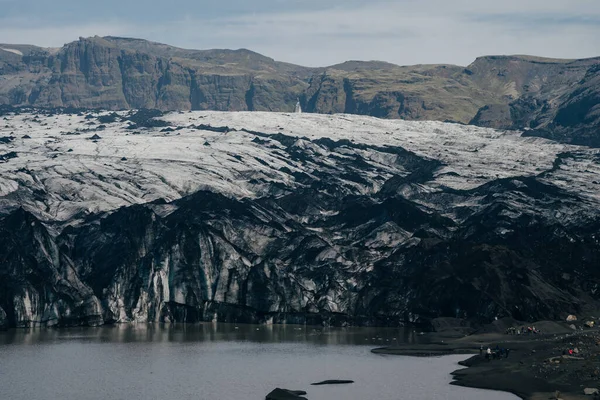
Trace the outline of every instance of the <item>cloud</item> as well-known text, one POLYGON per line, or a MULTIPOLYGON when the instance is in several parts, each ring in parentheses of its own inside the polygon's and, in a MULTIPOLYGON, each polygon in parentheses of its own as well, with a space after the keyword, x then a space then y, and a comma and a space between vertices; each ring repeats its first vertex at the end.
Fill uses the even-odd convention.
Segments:
POLYGON ((382 1, 351 7, 333 6, 325 9, 240 16, 209 21, 208 26, 212 38, 220 43, 237 43, 287 61, 313 65, 325 65, 349 59, 378 59, 403 64, 426 63, 448 63, 467 64, 478 56, 486 54, 529 54, 571 58, 600 55, 600 25, 592 23, 596 18, 600 18, 600 2, 595 3, 585 0, 574 0, 570 3, 546 0, 513 1, 498 2, 481 1, 476 4, 470 0, 444 1, 439 0, 423 1, 404 0, 400 1, 382 1))
POLYGON ((404 64, 429 63, 452 63, 466 65, 478 56, 488 54, 529 54, 552 57, 579 58, 600 55, 600 2, 596 0, 519 0, 481 0, 477 2, 470 0, 374 0, 368 3, 356 0, 257 0, 253 2, 234 0, 229 2, 172 0, 169 15, 163 15, 149 7, 137 13, 108 14, 108 22, 86 17, 71 19, 86 22, 57 24, 50 18, 41 18, 33 23, 19 20, 13 15, 0 19, 0 39, 7 42, 27 42, 49 46, 59 46, 80 36, 113 35, 140 37, 188 48, 249 48, 279 60, 312 66, 330 65, 350 59, 381 60, 404 64), (208 2, 211 13, 200 12, 208 2))
POLYGON ((38 26, 29 23, 17 24, 4 24, 0 20, 0 41, 13 44, 32 44, 43 47, 59 47, 75 40, 79 37, 118 35, 122 35, 132 31, 130 25, 124 22, 112 21, 101 23, 93 22, 85 24, 79 24, 56 26, 38 26))

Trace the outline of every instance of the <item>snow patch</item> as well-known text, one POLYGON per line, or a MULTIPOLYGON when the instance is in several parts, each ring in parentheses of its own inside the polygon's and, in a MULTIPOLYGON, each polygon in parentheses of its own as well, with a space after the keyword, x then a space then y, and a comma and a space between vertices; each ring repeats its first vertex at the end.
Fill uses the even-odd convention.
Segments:
POLYGON ((21 56, 25 55, 20 51, 15 49, 5 48, 0 48, 0 49, 11 53, 16 54, 20 56, 21 56))

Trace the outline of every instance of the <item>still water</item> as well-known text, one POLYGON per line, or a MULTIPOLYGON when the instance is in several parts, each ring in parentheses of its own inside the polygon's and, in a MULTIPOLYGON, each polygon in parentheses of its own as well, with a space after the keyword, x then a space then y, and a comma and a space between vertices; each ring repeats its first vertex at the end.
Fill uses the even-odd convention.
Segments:
POLYGON ((351 328, 328 329, 289 325, 263 326, 220 324, 204 324, 175 326, 121 325, 109 327, 56 330, 23 330, 0 333, 0 399, 5 400, 121 400, 185 400, 259 400, 276 387, 308 391, 308 400, 371 400, 437 399, 458 400, 473 399, 504 400, 517 398, 509 394, 450 386, 450 373, 465 356, 451 356, 435 358, 419 358, 377 355, 370 352, 373 347, 388 345, 395 342, 411 342, 419 340, 412 332, 395 329, 351 328), (311 386, 310 383, 326 379, 351 379, 355 384, 334 386, 311 386))

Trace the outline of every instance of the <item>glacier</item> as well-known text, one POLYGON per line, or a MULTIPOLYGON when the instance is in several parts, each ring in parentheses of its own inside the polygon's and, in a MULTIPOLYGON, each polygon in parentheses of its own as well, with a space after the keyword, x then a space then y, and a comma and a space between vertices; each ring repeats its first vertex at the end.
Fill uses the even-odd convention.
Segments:
POLYGON ((387 120, 364 116, 255 112, 170 112, 136 124, 136 111, 79 111, 28 109, 5 112, 0 118, 0 317, 9 326, 60 325, 93 325, 127 321, 185 322, 206 321, 386 324, 427 323, 438 316, 484 320, 502 316, 521 318, 551 318, 598 305, 596 264, 600 259, 598 206, 600 201, 600 150, 558 143, 546 139, 523 136, 523 132, 499 130, 449 123, 387 120))

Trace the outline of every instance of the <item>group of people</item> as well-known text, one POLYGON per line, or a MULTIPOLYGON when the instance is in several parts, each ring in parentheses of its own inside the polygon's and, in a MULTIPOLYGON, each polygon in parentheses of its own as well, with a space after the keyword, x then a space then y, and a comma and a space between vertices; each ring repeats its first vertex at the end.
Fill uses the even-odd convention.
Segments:
POLYGON ((527 335, 538 334, 542 332, 534 327, 536 326, 529 326, 527 327, 523 326, 519 328, 511 327, 506 330, 506 334, 513 335, 527 335))
MULTIPOLYGON (((489 346, 485 351, 485 356, 486 360, 490 361, 494 359, 508 358, 510 351, 510 349, 506 348, 501 348, 497 345, 495 349, 493 351, 489 346)), ((483 346, 480 346, 480 355, 484 356, 484 351, 483 346)))

